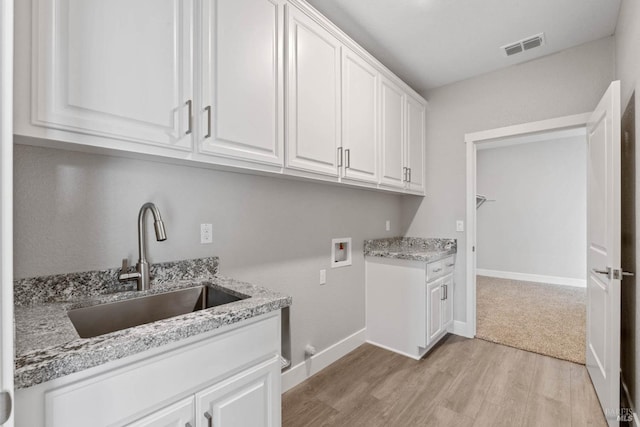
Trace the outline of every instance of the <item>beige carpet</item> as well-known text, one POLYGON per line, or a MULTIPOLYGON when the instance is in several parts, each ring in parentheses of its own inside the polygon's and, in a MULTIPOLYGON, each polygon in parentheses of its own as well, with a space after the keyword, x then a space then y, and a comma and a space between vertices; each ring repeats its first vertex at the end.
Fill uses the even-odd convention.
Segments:
POLYGON ((579 288, 477 276, 477 338, 578 363, 585 364, 586 310, 586 288, 579 288))

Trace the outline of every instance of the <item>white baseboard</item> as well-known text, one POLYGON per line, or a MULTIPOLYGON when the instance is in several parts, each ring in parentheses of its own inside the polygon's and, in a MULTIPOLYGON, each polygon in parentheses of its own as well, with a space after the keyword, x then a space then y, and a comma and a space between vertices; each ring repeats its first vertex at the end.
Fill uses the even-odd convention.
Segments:
POLYGON ((462 336, 468 338, 474 338, 474 334, 469 331, 469 326, 468 322, 456 321, 453 322, 453 327, 451 332, 456 335, 462 336))
POLYGON ((622 386, 624 392, 628 401, 633 414, 634 425, 637 427, 640 427, 640 420, 637 413, 635 408, 634 407, 634 403, 631 399, 628 389, 624 380, 623 376, 621 375, 620 379, 622 386))
POLYGON ((370 340, 366 340, 367 343, 380 348, 408 357, 415 360, 420 360, 424 354, 424 352, 422 355, 418 356, 403 352, 384 345, 378 343, 370 340))
POLYGON ((282 393, 283 393, 296 386, 352 351, 366 342, 366 328, 365 328, 349 336, 300 363, 292 367, 282 374, 282 393))
POLYGON ((511 272, 476 268, 476 274, 484 276, 507 279, 533 282, 567 286, 586 288, 586 279, 581 279, 564 277, 540 275, 534 274, 511 272))

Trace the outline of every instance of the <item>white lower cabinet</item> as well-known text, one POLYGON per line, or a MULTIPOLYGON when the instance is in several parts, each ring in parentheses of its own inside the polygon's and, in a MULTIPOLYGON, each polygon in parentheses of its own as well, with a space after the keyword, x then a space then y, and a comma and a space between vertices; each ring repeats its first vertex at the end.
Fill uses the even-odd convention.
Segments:
POLYGON ((276 427, 280 426, 280 312, 273 312, 183 340, 31 387, 15 391, 15 427, 112 427, 121 426, 150 427, 185 426, 198 427, 261 426, 276 427), (205 412, 211 415, 213 424, 204 416, 205 412))
POLYGON ((280 358, 274 358, 227 380, 213 386, 196 394, 196 426, 209 427, 240 427, 244 426, 259 427, 274 427, 280 425, 280 358))
POLYGON ((372 257, 366 257, 366 310, 367 342, 416 359, 420 358, 450 331, 453 321, 453 275, 454 255, 443 260, 430 263, 418 261, 372 257))

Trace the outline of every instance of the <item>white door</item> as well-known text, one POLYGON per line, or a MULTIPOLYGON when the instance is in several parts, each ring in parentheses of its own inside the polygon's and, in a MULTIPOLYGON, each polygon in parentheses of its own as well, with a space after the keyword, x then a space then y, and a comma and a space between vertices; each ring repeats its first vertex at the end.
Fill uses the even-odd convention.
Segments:
POLYGON ((407 122, 406 125, 406 159, 405 163, 408 168, 407 185, 407 189, 419 192, 424 192, 424 157, 426 108, 424 104, 410 96, 407 96, 406 109, 407 122))
POLYGON ((399 188, 403 188, 405 184, 404 152, 405 100, 405 95, 401 88, 389 79, 381 75, 380 94, 381 122, 381 170, 380 183, 389 186, 399 188))
POLYGON ((427 345, 429 345, 442 333, 442 301, 444 294, 442 287, 442 279, 427 284, 427 308, 428 310, 427 345))
POLYGON ((196 394, 196 427, 208 427, 212 426, 221 427, 279 427, 281 422, 280 395, 280 357, 275 357, 196 394))
POLYGON ((192 0, 34 0, 36 31, 34 49, 34 101, 32 113, 35 122, 53 128, 190 151, 192 123, 190 112, 193 108, 192 83, 193 68, 192 63, 192 0))
POLYGON ((588 239, 587 272, 587 345, 586 364, 597 394, 610 426, 619 426, 616 416, 619 408, 620 354, 620 275, 621 256, 620 143, 620 85, 618 81, 612 83, 590 118, 587 127, 588 151, 588 178, 587 235, 588 239))
POLYGON ((195 405, 194 404, 194 396, 176 403, 155 412, 127 426, 128 427, 180 427, 191 426, 195 427, 194 418, 195 405))
POLYGON ((445 330, 452 324, 453 320, 453 275, 449 275, 443 279, 443 290, 444 292, 442 297, 442 329, 445 330))
POLYGON ((14 425, 13 415, 7 420, 10 409, 6 405, 13 397, 13 370, 14 366, 13 331, 13 231, 12 223, 13 183, 13 132, 12 128, 13 94, 13 0, 0 0, 0 180, 0 312, 0 424, 10 427, 14 425))
POLYGON ((378 112, 377 108, 378 72, 369 63, 347 48, 343 46, 342 65, 343 69, 342 80, 342 144, 344 151, 344 174, 345 178, 369 182, 378 183, 378 112))
POLYGON ((288 42, 287 46, 288 58, 287 153, 285 160, 288 168, 338 177, 338 148, 340 144, 340 41, 328 31, 301 11, 287 4, 288 42))
POLYGON ((199 111, 201 127, 199 131, 200 151, 232 158, 280 166, 283 165, 283 105, 284 83, 282 61, 283 23, 283 5, 277 0, 204 0, 203 7, 202 105, 199 111))

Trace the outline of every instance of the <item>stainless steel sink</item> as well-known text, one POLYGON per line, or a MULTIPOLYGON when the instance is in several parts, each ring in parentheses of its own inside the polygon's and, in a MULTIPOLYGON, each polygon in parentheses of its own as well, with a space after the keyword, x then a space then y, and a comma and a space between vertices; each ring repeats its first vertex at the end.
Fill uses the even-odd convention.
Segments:
POLYGON ((67 313, 80 337, 89 338, 132 327, 229 303, 245 299, 206 285, 126 300, 83 308, 73 309, 67 313))

